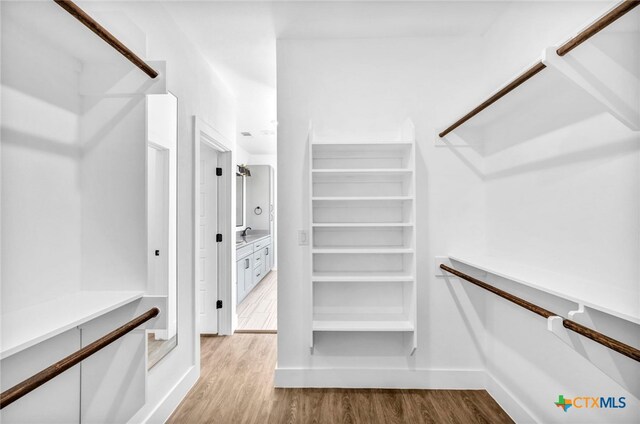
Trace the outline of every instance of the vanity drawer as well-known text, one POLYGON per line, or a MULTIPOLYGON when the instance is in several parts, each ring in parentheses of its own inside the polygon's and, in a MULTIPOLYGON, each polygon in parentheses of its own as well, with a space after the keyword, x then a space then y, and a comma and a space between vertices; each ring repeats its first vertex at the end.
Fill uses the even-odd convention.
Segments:
POLYGON ((254 251, 257 251, 267 246, 271 243, 271 236, 267 237, 258 241, 254 242, 254 251))
POLYGON ((253 244, 249 244, 235 250, 237 253, 236 260, 239 260, 253 253, 254 249, 253 244))
POLYGON ((265 273, 265 270, 264 261, 265 260, 261 261, 259 265, 254 268, 253 277, 254 275, 253 282, 254 287, 263 277, 265 273))
POLYGON ((253 263, 254 268, 258 268, 260 266, 264 266, 265 258, 265 251, 263 248, 262 250, 256 251, 253 255, 253 263))

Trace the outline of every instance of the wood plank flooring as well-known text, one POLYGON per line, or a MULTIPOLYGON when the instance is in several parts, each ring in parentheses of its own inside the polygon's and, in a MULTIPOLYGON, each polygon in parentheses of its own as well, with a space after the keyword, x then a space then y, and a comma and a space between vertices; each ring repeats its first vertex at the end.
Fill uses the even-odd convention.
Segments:
POLYGON ((157 363, 177 345, 177 337, 175 336, 168 340, 156 340, 153 333, 148 333, 147 337, 148 347, 148 358, 147 365, 149 370, 157 363))
POLYGON ((264 331, 275 332, 277 328, 277 271, 270 271, 237 307, 238 319, 238 326, 237 331, 241 332, 246 331, 264 331))
POLYGON ((276 361, 277 336, 273 334, 235 334, 227 337, 205 337, 201 338, 202 366, 200 379, 167 422, 177 424, 220 423, 228 424, 247 423, 316 423, 320 424, 359 423, 367 424, 422 423, 443 423, 454 424, 489 423, 493 424, 513 422, 485 390, 408 390, 318 389, 273 389, 273 373, 276 361))

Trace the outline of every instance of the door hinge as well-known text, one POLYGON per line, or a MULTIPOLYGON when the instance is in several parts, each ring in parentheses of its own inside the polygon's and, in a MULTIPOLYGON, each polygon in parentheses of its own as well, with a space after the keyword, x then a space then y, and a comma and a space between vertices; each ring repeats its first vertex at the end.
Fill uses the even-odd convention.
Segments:
POLYGON ((223 240, 222 234, 216 234, 216 242, 222 242, 223 240))
POLYGON ((216 309, 221 309, 223 306, 223 301, 221 300, 217 300, 216 305, 216 309))
POLYGON ((216 176, 220 176, 224 175, 222 173, 222 168, 217 167, 216 170, 216 176))

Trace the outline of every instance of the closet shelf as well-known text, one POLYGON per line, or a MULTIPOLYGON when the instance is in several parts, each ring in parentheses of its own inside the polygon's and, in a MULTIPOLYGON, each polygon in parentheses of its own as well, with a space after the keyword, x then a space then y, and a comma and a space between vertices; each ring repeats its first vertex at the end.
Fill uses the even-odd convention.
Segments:
POLYGON ((412 282, 415 278, 410 274, 399 272, 356 272, 341 271, 337 272, 317 272, 313 273, 311 279, 315 282, 412 282))
POLYGON ((362 320, 358 321, 354 320, 313 320, 313 331, 316 332, 410 332, 414 331, 414 325, 409 321, 397 321, 393 320, 389 321, 374 321, 362 320))
POLYGON ((409 175, 414 171, 408 168, 393 168, 361 169, 355 168, 335 169, 323 169, 313 169, 312 172, 319 175, 327 174, 332 175, 378 175, 409 175))
POLYGON ((387 247, 383 246, 377 247, 355 247, 351 246, 349 247, 317 247, 312 249, 312 253, 317 254, 411 254, 415 252, 412 248, 400 247, 393 247, 395 246, 387 247))
POLYGON ((341 222, 339 223, 313 223, 312 226, 319 228, 362 228, 385 227, 413 227, 413 223, 392 223, 394 222, 386 223, 377 222, 373 223, 364 223, 360 222, 356 223, 341 222))
POLYGON ((360 197, 356 196, 350 196, 348 197, 312 197, 312 201, 410 201, 414 200, 414 196, 364 196, 360 197))
MULTIPOLYGON (((603 67, 615 68, 623 66, 614 59, 615 52, 610 52, 607 64, 601 59, 588 58, 584 63, 583 51, 573 55, 571 62, 563 59, 564 55, 620 18, 640 4, 636 1, 625 0, 619 3, 607 13, 599 17, 576 36, 558 47, 550 47, 543 52, 543 57, 519 74, 477 106, 438 134, 438 138, 443 138, 465 124, 473 120, 475 126, 482 125, 482 120, 496 121, 497 124, 510 123, 514 126, 505 129, 505 133, 510 136, 521 134, 522 129, 518 128, 518 122, 510 122, 509 111, 513 118, 526 124, 531 117, 536 117, 535 121, 524 127, 525 132, 545 123, 555 122, 555 127, 546 129, 551 130, 558 127, 558 123, 554 119, 575 108, 584 109, 583 101, 598 104, 599 112, 608 112, 625 125, 635 130, 639 129, 638 110, 634 103, 633 90, 614 88, 610 81, 603 81, 596 78, 597 72, 590 68, 603 67), (539 85, 544 76, 553 73, 559 74, 561 77, 560 86, 539 85), (524 104, 524 110, 513 110, 514 104, 507 99, 520 97, 523 91, 530 94, 516 103, 524 104), (578 98, 570 98, 568 104, 565 99, 567 86, 573 86, 573 90, 581 91, 578 98), (531 93, 556 94, 550 98, 539 98, 531 93)), ((594 113, 590 105, 585 113, 579 113, 582 117, 572 117, 576 122, 594 113)), ((494 128, 482 128, 486 132, 494 128)), ((637 37, 637 31, 630 37, 637 37)), ((620 49, 627 55, 626 49, 620 49)), ((575 115, 574 111, 568 115, 575 115)))
POLYGON ((2 327, 0 349, 0 360, 5 358, 65 332, 98 317, 143 297, 144 291, 81 291, 60 298, 3 314, 0 321, 2 327))
POLYGON ((470 255, 449 255, 451 260, 506 279, 514 282, 576 303, 604 313, 640 325, 640 299, 635 295, 593 282, 545 270, 490 256, 470 255))
POLYGON ((400 147, 410 149, 414 143, 405 141, 379 140, 367 140, 347 139, 343 141, 336 139, 314 139, 311 146, 326 146, 327 148, 343 150, 352 150, 355 148, 363 148, 368 149, 372 148, 377 149, 381 148, 384 149, 395 148, 400 147))

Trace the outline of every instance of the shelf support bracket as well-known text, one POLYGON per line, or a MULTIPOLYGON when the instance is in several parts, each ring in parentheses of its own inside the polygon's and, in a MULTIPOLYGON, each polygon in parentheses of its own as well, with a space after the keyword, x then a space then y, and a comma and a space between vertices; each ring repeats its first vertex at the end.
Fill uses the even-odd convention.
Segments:
POLYGON ((593 46, 585 45, 581 50, 587 50, 590 57, 597 58, 597 62, 593 58, 589 64, 581 63, 582 51, 579 58, 573 55, 561 57, 556 52, 557 46, 549 47, 543 51, 542 61, 546 66, 555 70, 567 78, 597 101, 613 116, 633 131, 640 131, 640 112, 638 108, 637 101, 634 97, 634 90, 624 89, 629 84, 625 83, 617 84, 617 89, 610 84, 606 84, 594 75, 593 69, 606 69, 607 73, 616 75, 618 79, 627 80, 632 86, 639 83, 636 77, 622 70, 620 66, 593 46))
MULTIPOLYGON (((640 394, 640 371, 636 362, 607 348, 576 333, 568 330, 563 325, 563 318, 558 316, 547 317, 547 329, 577 353, 585 358, 623 388, 631 393, 637 398, 640 394)), ((581 304, 578 309, 568 313, 568 319, 592 328, 596 327, 590 314, 588 308, 581 304)))

